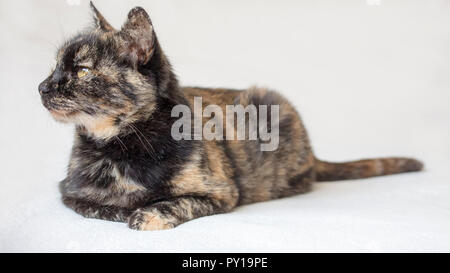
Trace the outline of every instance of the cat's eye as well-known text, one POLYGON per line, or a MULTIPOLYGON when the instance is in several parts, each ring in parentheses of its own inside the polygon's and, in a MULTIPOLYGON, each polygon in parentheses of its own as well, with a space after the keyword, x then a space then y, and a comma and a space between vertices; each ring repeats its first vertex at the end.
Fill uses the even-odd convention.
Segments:
POLYGON ((90 70, 89 68, 83 67, 79 69, 78 68, 77 74, 78 78, 80 78, 84 77, 89 74, 90 70))

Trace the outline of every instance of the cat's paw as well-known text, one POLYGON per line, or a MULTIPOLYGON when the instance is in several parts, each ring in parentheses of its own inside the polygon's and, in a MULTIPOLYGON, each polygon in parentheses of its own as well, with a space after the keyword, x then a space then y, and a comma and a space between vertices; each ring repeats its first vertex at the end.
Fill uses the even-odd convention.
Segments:
POLYGON ((170 221, 170 217, 166 217, 160 213, 155 210, 151 210, 149 211, 139 209, 133 212, 128 221, 128 225, 131 229, 140 230, 161 230, 174 228, 176 226, 170 221))

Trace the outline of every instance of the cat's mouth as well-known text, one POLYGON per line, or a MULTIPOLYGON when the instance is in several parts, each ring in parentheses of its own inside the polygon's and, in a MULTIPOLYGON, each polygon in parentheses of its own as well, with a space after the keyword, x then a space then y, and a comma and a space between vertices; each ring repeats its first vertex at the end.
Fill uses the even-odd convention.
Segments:
POLYGON ((63 122, 69 122, 73 117, 75 115, 79 112, 76 110, 63 109, 62 105, 61 105, 50 100, 44 99, 43 97, 42 102, 44 106, 49 112, 55 120, 63 122))

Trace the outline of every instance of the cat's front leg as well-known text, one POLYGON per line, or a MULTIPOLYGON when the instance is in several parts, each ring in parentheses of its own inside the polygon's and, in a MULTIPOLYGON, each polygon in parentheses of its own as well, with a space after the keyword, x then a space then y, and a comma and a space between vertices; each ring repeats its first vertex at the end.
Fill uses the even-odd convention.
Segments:
POLYGON ((95 218, 105 220, 120 222, 126 222, 133 211, 133 210, 115 206, 107 205, 100 205, 84 200, 63 196, 62 199, 63 203, 68 207, 72 209, 79 214, 85 217, 90 218, 95 218))
POLYGON ((132 213, 128 222, 130 228, 138 230, 156 230, 169 229, 193 219, 214 214, 226 212, 231 209, 218 200, 212 198, 201 196, 184 196, 182 197, 177 197, 171 200, 158 202, 147 207, 141 208, 132 213))

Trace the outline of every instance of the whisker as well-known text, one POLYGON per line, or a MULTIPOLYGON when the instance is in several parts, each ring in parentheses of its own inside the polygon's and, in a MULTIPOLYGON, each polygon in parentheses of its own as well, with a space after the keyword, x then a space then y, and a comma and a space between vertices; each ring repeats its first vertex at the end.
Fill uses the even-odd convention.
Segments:
POLYGON ((152 149, 154 155, 155 153, 156 155, 156 152, 154 148, 151 143, 147 138, 137 127, 132 124, 130 124, 144 139, 151 149, 152 149))
POLYGON ((147 152, 150 156, 154 156, 155 154, 152 155, 152 154, 148 149, 144 142, 143 142, 141 138, 133 127, 134 126, 129 126, 130 130, 131 128, 135 134, 138 138, 141 143, 147 152))
POLYGON ((128 149, 127 148, 126 146, 121 139, 117 136, 114 137, 117 139, 117 140, 123 152, 126 152, 124 151, 128 149))

